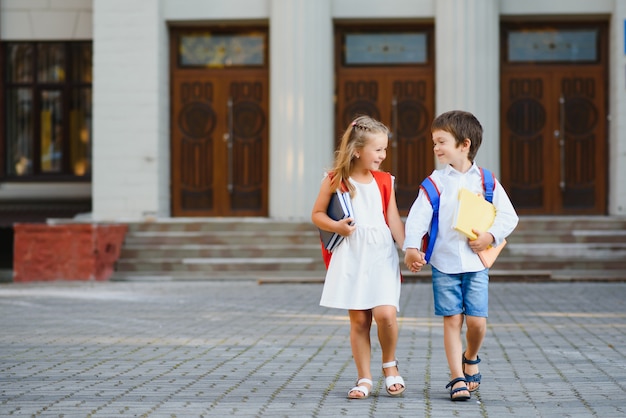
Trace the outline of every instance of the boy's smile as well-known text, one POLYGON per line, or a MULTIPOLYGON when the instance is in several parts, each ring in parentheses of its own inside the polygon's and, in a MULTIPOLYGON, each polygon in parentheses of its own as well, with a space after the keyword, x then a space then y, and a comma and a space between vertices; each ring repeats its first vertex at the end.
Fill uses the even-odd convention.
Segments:
POLYGON ((468 154, 471 143, 469 139, 465 139, 464 144, 458 145, 453 135, 447 131, 439 130, 432 131, 433 149, 434 153, 440 163, 450 165, 457 170, 463 172, 472 165, 468 158, 468 154))

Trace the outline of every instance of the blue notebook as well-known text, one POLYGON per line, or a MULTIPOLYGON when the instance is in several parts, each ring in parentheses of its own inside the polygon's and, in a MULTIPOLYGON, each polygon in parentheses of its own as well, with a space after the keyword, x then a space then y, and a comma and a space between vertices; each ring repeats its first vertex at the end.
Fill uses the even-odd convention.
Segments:
MULTIPOLYGON (((332 196, 327 211, 328 216, 332 219, 337 221, 343 219, 353 216, 350 196, 349 192, 342 192, 338 190, 332 196)), ((331 252, 343 241, 344 237, 339 234, 323 230, 319 228, 320 237, 325 249, 331 252)))

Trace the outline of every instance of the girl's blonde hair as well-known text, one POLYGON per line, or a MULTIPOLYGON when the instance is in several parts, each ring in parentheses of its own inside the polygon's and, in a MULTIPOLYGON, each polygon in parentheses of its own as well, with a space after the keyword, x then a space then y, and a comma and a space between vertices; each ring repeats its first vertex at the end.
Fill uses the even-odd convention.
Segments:
POLYGON ((356 152, 364 148, 370 138, 370 134, 376 134, 381 133, 389 135, 389 129, 382 123, 368 116, 359 116, 351 122, 342 137, 339 148, 336 152, 335 158, 334 167, 331 171, 331 189, 334 191, 341 187, 342 183, 353 196, 355 190, 354 186, 347 180, 352 170, 356 156, 356 152))

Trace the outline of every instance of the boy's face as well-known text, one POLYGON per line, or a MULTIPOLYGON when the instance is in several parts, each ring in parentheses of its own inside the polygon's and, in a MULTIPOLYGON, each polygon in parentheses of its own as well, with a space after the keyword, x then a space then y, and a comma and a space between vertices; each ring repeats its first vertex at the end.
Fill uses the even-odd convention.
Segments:
POLYGON ((456 168, 461 167, 468 161, 468 154, 470 146, 470 142, 467 138, 462 145, 458 145, 453 135, 446 131, 440 130, 436 130, 432 132, 433 145, 434 143, 433 151, 439 163, 451 165, 456 168))

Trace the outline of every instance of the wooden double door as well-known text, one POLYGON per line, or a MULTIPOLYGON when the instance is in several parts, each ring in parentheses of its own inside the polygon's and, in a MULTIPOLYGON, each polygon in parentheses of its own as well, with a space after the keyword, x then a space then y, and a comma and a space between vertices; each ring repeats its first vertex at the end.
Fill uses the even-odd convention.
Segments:
MULTIPOLYGON (((175 61, 172 66, 171 88, 172 92, 171 110, 172 216, 267 216, 268 210, 268 77, 267 68, 236 68, 230 67, 180 68, 175 61)), ((178 45, 175 34, 172 43, 178 45)), ((173 47, 173 55, 179 50, 173 47)))
MULTIPOLYGON (((337 29, 336 46, 337 55, 336 82, 336 128, 337 146, 343 133, 352 120, 358 115, 368 115, 384 123, 391 131, 386 159, 381 168, 395 176, 395 189, 398 206, 402 215, 406 215, 417 195, 421 181, 430 174, 434 168, 434 160, 430 127, 434 116, 434 72, 432 48, 432 28, 406 28, 408 32, 424 37, 424 55, 420 62, 408 64, 385 65, 380 63, 376 65, 348 65, 343 55, 347 48, 344 35, 352 33, 352 28, 337 29)), ((380 49, 380 57, 385 55, 387 49, 401 50, 394 43, 393 37, 397 35, 396 28, 377 28, 373 35, 390 33, 391 35, 378 41, 374 36, 365 49, 380 49)))
MULTIPOLYGON (((510 63, 505 58, 511 56, 505 46, 501 77, 501 179, 517 211, 521 214, 544 214, 565 215, 606 213, 607 167, 607 130, 606 33, 604 25, 587 25, 571 30, 567 27, 551 27, 550 32, 559 31, 579 38, 581 30, 591 31, 596 44, 589 47, 597 49, 581 62, 510 63)), ((518 30, 537 31, 539 38, 545 26, 539 26, 521 27, 518 30)), ((550 48, 558 52, 559 44, 555 42, 550 48)), ((506 46, 507 40, 505 35, 502 42, 506 46)), ((503 30, 517 30, 515 26, 503 30)))

